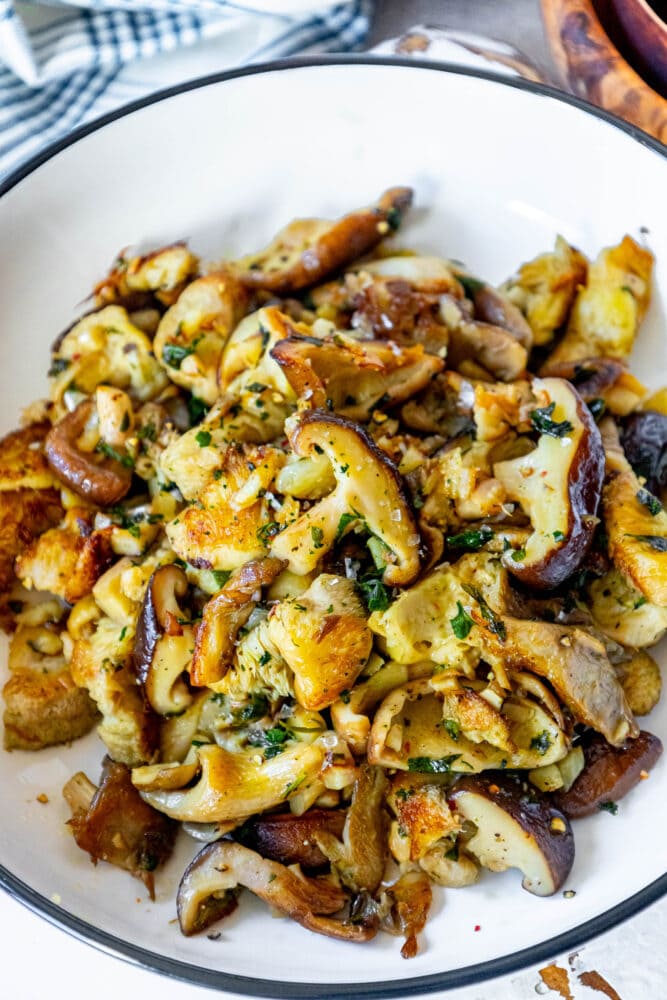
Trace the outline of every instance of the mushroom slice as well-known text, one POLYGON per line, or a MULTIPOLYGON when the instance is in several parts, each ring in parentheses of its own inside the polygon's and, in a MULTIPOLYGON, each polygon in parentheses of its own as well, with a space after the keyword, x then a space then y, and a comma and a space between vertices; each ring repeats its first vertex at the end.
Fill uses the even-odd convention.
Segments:
POLYGON ((248 821, 235 834, 235 838, 245 846, 257 851, 260 855, 285 865, 297 864, 306 869, 322 868, 328 864, 328 860, 318 846, 316 836, 324 831, 337 838, 342 835, 346 818, 345 811, 338 809, 310 809, 302 815, 296 816, 291 813, 276 813, 259 816, 248 821))
POLYGON ((583 360, 555 362, 547 363, 541 370, 542 377, 564 378, 572 383, 581 397, 593 410, 596 406, 603 410, 607 410, 617 416, 625 416, 636 408, 648 390, 629 372, 625 363, 611 358, 588 358, 583 360))
POLYGON ((290 429, 290 442, 296 454, 303 457, 322 450, 330 460, 336 480, 336 489, 328 496, 321 500, 273 539, 271 551, 276 557, 286 559, 290 570, 302 575, 312 571, 335 543, 343 515, 353 515, 366 524, 369 530, 381 540, 389 551, 388 561, 383 574, 383 582, 389 586, 404 585, 412 581, 419 571, 419 532, 400 477, 395 467, 362 429, 341 417, 321 410, 302 413, 290 429))
POLYGON ((630 791, 654 765, 662 753, 663 747, 659 738, 645 731, 640 731, 637 737, 618 747, 611 747, 603 737, 596 735, 584 749, 585 767, 568 791, 557 794, 554 798, 559 808, 570 818, 578 818, 589 815, 606 806, 611 806, 630 791))
POLYGON ((178 602, 186 596, 188 585, 184 570, 170 563, 155 570, 146 589, 136 629, 133 660, 137 676, 153 709, 162 716, 184 711, 192 701, 192 696, 182 676, 191 661, 195 632, 178 602))
POLYGON ((334 222, 314 219, 295 220, 278 233, 272 242, 261 251, 238 260, 232 265, 241 282, 249 287, 266 289, 281 295, 297 291, 323 280, 335 271, 372 249, 390 232, 399 227, 403 213, 412 205, 413 191, 406 187, 396 187, 386 191, 375 206, 356 211, 334 222))
POLYGON ((186 388, 210 406, 214 403, 218 395, 217 375, 222 352, 228 337, 245 313, 248 297, 244 289, 229 271, 219 271, 195 280, 185 288, 174 305, 162 317, 154 341, 155 354, 173 382, 186 388))
POLYGON ((636 243, 630 236, 626 235, 619 245, 602 250, 594 263, 589 266, 587 283, 578 293, 570 315, 566 334, 549 358, 548 363, 583 359, 598 356, 624 359, 629 356, 639 327, 650 301, 650 286, 654 260, 653 254, 636 243))
POLYGON ((374 894, 383 878, 387 851, 386 830, 386 818, 383 808, 388 782, 381 768, 364 763, 359 770, 359 775, 354 784, 351 804, 348 810, 341 841, 333 832, 316 829, 313 835, 322 853, 328 858, 344 885, 355 892, 367 891, 374 894))
POLYGON ((306 400, 311 408, 326 408, 328 399, 332 410, 352 420, 369 420, 373 411, 382 401, 382 405, 403 402, 425 387, 433 376, 442 370, 444 363, 434 355, 426 354, 421 344, 402 347, 380 341, 356 341, 351 337, 337 332, 332 341, 289 337, 278 342, 271 353, 282 369, 296 395, 306 400))
POLYGON ((487 324, 507 331, 529 352, 533 342, 533 335, 532 330, 521 311, 509 298, 505 293, 482 281, 476 280, 457 272, 456 276, 463 285, 467 293, 473 301, 476 318, 487 324))
POLYGON ((503 558, 505 566, 524 583, 537 588, 552 588, 563 582, 579 567, 592 541, 604 473, 604 454, 600 434, 589 411, 573 388, 563 379, 534 380, 533 389, 548 400, 548 405, 531 411, 531 420, 540 437, 537 447, 525 456, 494 464, 493 474, 503 485, 509 498, 519 502, 531 519, 533 530, 523 550, 507 552, 503 558))
POLYGON ((557 236, 554 250, 541 255, 521 266, 516 276, 504 283, 502 290, 510 300, 522 310, 533 332, 534 343, 539 346, 549 343, 566 321, 579 286, 586 284, 587 262, 585 257, 562 237, 557 236))
POLYGON ((366 621, 367 615, 355 590, 353 582, 343 577, 322 573, 299 598, 284 600, 274 606, 269 616, 268 637, 295 675, 294 687, 297 700, 305 708, 318 710, 328 706, 353 685, 369 657, 372 647, 372 635, 366 621))
POLYGON ((468 362, 475 363, 477 376, 484 377, 485 371, 502 381, 508 382, 516 380, 525 372, 529 353, 512 333, 499 326, 471 319, 462 302, 451 296, 443 295, 440 300, 440 317, 449 332, 448 366, 463 370, 468 362))
POLYGON ((363 275, 369 275, 375 278, 397 279, 408 284, 410 289, 426 294, 447 294, 462 295, 462 290, 454 274, 451 264, 446 260, 437 257, 416 255, 402 255, 385 257, 358 264, 355 269, 363 275))
POLYGON ((412 680, 431 675, 433 671, 433 663, 429 661, 417 664, 407 665, 391 662, 387 663, 374 673, 368 680, 358 683, 330 706, 331 716, 335 730, 347 743, 355 755, 361 756, 366 754, 368 739, 371 727, 370 712, 393 690, 412 680))
POLYGON ((176 825, 145 803, 131 783, 129 769, 122 764, 113 762, 107 757, 104 761, 100 785, 97 789, 80 771, 64 786, 63 795, 72 809, 72 816, 69 823, 78 846, 89 853, 94 864, 101 860, 126 870, 144 882, 150 896, 154 900, 154 870, 171 856, 176 833, 176 825))
POLYGON ((128 256, 124 250, 118 255, 109 274, 96 285, 94 292, 98 304, 103 305, 111 303, 134 303, 142 293, 151 292, 165 305, 171 305, 187 282, 198 272, 198 260, 183 242, 176 242, 144 255, 128 256))
POLYGON ((215 745, 205 745, 196 749, 202 773, 192 787, 184 780, 184 786, 177 790, 151 789, 151 779, 159 774, 160 765, 149 768, 138 768, 133 771, 133 781, 141 786, 144 799, 158 810, 175 819, 202 823, 217 822, 240 818, 270 809, 288 800, 297 790, 303 791, 317 780, 326 756, 326 748, 320 739, 311 744, 297 743, 265 762, 261 754, 244 752, 233 753, 215 745))
POLYGON ((641 412, 633 413, 625 423, 622 433, 622 444, 625 455, 636 474, 646 480, 646 488, 657 495, 667 484, 667 413, 662 413, 650 408, 641 412))
POLYGON ((247 848, 231 841, 219 841, 204 848, 187 868, 181 881, 177 896, 177 909, 182 934, 189 936, 204 929, 233 910, 237 888, 246 887, 281 913, 292 918, 309 930, 343 940, 362 942, 374 937, 375 929, 331 919, 330 915, 342 909, 347 899, 343 891, 328 880, 307 878, 299 875, 278 863, 264 858, 247 848))
POLYGON ((554 894, 562 885, 570 872, 574 859, 574 840, 570 824, 563 814, 518 778, 500 773, 460 777, 449 797, 455 811, 464 819, 474 824, 477 830, 464 846, 483 866, 493 871, 503 871, 509 868, 519 868, 524 875, 523 888, 536 895, 545 896, 554 894))
POLYGON ((232 663, 238 631, 248 620, 263 587, 270 585, 284 567, 284 561, 272 558, 261 558, 249 562, 234 572, 219 592, 210 599, 204 607, 202 621, 197 631, 195 646, 190 667, 190 679, 195 686, 204 687, 221 681, 232 663))
POLYGON ((582 628, 518 619, 503 615, 505 637, 503 641, 489 630, 484 630, 483 646, 485 659, 493 664, 497 658, 506 668, 531 671, 547 679, 577 720, 602 733, 610 743, 617 745, 638 732, 637 727, 613 668, 606 654, 604 645, 582 628))
POLYGON ((608 538, 608 551, 615 565, 651 603, 663 608, 667 607, 667 515, 660 501, 641 485, 633 471, 627 470, 614 475, 604 488, 602 502, 604 523, 608 538))
POLYGON ((95 452, 85 452, 79 448, 78 441, 95 412, 95 402, 91 399, 86 399, 57 423, 48 434, 45 443, 45 453, 50 466, 60 480, 81 497, 100 506, 110 506, 120 501, 129 491, 132 480, 132 468, 114 458, 100 456, 95 452))

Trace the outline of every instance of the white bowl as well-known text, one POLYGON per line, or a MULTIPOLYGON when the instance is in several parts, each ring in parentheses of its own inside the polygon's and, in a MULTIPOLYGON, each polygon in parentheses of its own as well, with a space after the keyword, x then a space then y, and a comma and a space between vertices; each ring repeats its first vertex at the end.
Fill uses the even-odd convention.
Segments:
MULTIPOLYGON (((502 280, 522 261, 551 246, 558 232, 591 255, 628 232, 645 239, 657 257, 654 299, 633 359, 634 372, 655 387, 667 371, 667 343, 664 304, 667 287, 667 219, 663 211, 667 169, 664 147, 579 101, 533 85, 428 64, 343 58, 280 64, 201 81, 108 118, 30 165, 0 188, 0 310, 1 430, 15 426, 20 407, 45 393, 48 344, 72 319, 119 249, 133 243, 147 248, 185 237, 204 258, 241 253, 262 245, 277 228, 296 215, 333 215, 366 203, 391 184, 414 185, 417 203, 402 234, 402 244, 460 259, 491 280, 502 280)), ((667 768, 661 761, 643 785, 621 803, 616 818, 605 812, 576 824, 577 861, 567 885, 577 896, 539 899, 523 891, 516 872, 484 876, 477 886, 459 891, 437 891, 419 956, 406 964, 395 939, 383 936, 363 948, 313 936, 292 922, 276 920, 248 893, 235 915, 219 926, 223 939, 182 938, 173 921, 175 888, 194 843, 184 838, 158 883, 157 901, 135 903, 142 890, 127 875, 102 864, 94 868, 66 831, 67 810, 59 791, 77 768, 97 778, 103 748, 94 735, 72 746, 37 753, 0 753, 3 821, 0 825, 0 884, 51 920, 98 945, 153 968, 191 981, 256 995, 305 996, 403 996, 463 985, 540 961, 612 926, 667 892, 661 815, 667 792, 667 768), (51 799, 48 808, 34 802, 41 791, 51 799)), ((665 703, 643 725, 667 737, 665 703)))

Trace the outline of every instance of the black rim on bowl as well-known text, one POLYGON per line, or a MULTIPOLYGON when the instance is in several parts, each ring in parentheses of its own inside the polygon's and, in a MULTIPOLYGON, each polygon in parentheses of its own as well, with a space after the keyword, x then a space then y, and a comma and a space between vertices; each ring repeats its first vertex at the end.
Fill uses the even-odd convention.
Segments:
MULTIPOLYGON (((360 989, 367 998, 404 997, 462 987, 505 975, 549 959, 561 952, 573 949, 618 925, 667 894, 667 873, 620 904, 566 932, 513 954, 474 965, 418 977, 358 984, 275 982, 196 966, 149 951, 108 933, 65 911, 0 865, 0 886, 14 898, 51 923, 100 950, 136 965, 193 984, 252 996, 315 1000, 337 1000, 359 996, 360 989)), ((0 198, 44 163, 85 136, 126 115, 179 94, 240 77, 290 69, 333 65, 398 66, 436 71, 476 78, 550 98, 575 107, 604 121, 627 134, 644 146, 667 158, 667 147, 638 128, 583 100, 545 85, 493 73, 427 60, 361 55, 336 55, 286 59, 206 76, 158 92, 123 107, 79 128, 33 157, 9 175, 0 185, 0 198)))

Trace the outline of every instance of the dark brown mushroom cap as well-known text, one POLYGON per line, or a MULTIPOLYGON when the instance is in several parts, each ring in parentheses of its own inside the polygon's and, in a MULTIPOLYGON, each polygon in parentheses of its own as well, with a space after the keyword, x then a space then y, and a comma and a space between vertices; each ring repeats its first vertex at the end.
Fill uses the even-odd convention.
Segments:
POLYGON ((572 867, 575 850, 573 834, 568 820, 549 800, 515 775, 499 772, 486 773, 459 778, 450 794, 450 804, 458 813, 477 827, 476 833, 466 843, 466 850, 478 858, 482 865, 496 871, 518 867, 524 874, 523 887, 536 895, 551 895, 561 887, 572 867))
POLYGON ((545 365, 541 370, 542 377, 553 377, 565 379, 571 382, 585 402, 589 402, 602 396, 606 390, 613 386, 627 370, 627 366, 619 360, 608 358, 591 358, 585 360, 552 362, 545 365))
POLYGON ((266 248, 236 262, 233 266, 241 283, 249 287, 266 289, 281 295, 298 291, 321 281, 340 268, 366 253, 400 224, 401 216, 412 203, 413 191, 405 186, 386 190, 376 205, 353 212, 336 221, 324 224, 319 220, 296 220, 282 230, 266 248))
POLYGON ((653 410, 646 410, 631 414, 624 423, 621 440, 625 454, 636 475, 646 478, 646 488, 657 496, 667 484, 667 415, 653 410))
POLYGON ((655 764, 663 750, 662 742, 657 736, 642 730, 635 739, 627 740, 622 746, 613 747, 599 734, 594 735, 590 743, 584 747, 585 767, 568 792, 558 792, 552 797, 558 807, 570 818, 579 818, 592 814, 608 803, 614 803, 627 794, 655 764))
POLYGON ((299 864, 305 869, 318 869, 328 865, 328 860, 317 845, 316 836, 324 830, 336 837, 342 836, 346 815, 343 809, 310 809, 299 817, 290 812, 264 814, 253 818, 234 833, 235 839, 265 857, 286 865, 299 864))
POLYGON ((136 676, 141 683, 145 683, 150 670, 158 641, 163 634, 179 634, 182 630, 178 623, 178 618, 182 617, 177 601, 186 595, 188 583, 184 571, 176 565, 170 564, 158 568, 152 575, 147 586, 139 616, 134 640, 133 663, 136 676))
POLYGON ((50 431, 45 442, 45 453, 49 464, 60 480, 80 496, 100 506, 107 507, 119 502, 129 491, 132 481, 132 470, 114 459, 108 458, 100 459, 95 453, 84 453, 78 449, 77 442, 93 412, 95 405, 93 399, 85 399, 73 411, 62 418, 50 431))

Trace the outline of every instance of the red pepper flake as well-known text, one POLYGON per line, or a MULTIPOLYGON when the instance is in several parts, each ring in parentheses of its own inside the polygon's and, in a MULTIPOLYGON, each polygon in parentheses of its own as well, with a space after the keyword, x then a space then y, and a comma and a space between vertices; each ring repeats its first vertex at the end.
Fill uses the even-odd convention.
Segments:
POLYGON ((481 930, 481 925, 475 925, 474 930, 476 932, 482 931, 481 930))
POLYGON ((491 794, 497 794, 500 790, 498 785, 494 784, 490 784, 488 789, 491 794))

